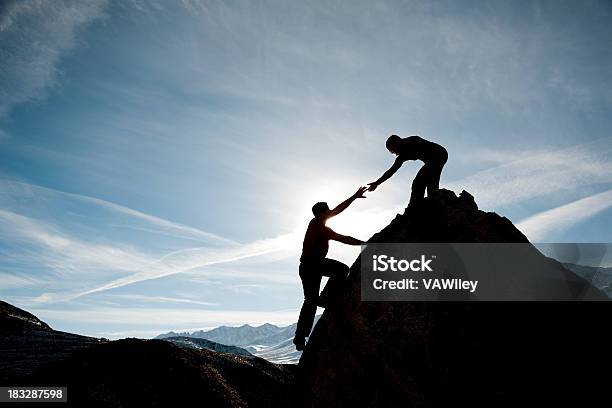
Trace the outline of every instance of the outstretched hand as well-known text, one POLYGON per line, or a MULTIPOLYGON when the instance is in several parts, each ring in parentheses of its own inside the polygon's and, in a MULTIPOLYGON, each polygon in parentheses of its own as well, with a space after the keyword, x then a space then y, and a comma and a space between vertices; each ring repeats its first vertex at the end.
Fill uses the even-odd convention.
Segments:
POLYGON ((379 185, 375 182, 371 182, 373 183, 368 183, 368 186, 367 191, 375 191, 378 186, 379 185))
POLYGON ((359 187, 355 194, 352 196, 355 198, 366 198, 364 195, 364 193, 369 189, 366 187, 359 187))

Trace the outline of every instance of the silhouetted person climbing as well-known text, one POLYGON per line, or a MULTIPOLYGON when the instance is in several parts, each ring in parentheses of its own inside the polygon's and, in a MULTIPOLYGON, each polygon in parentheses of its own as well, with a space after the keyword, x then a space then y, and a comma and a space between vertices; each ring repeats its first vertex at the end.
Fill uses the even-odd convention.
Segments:
POLYGON ((330 211, 326 202, 318 202, 312 208, 314 218, 310 221, 304 238, 302 254, 300 258, 299 275, 302 282, 304 294, 304 302, 300 312, 295 335, 294 342, 297 350, 303 350, 305 346, 305 338, 309 335, 313 324, 317 306, 326 307, 329 297, 334 296, 340 289, 349 272, 349 267, 343 263, 335 260, 326 258, 329 246, 329 240, 335 240, 350 245, 360 245, 365 243, 361 240, 348 236, 340 235, 324 224, 328 219, 341 213, 357 198, 365 198, 363 194, 368 188, 360 187, 356 193, 330 211), (319 292, 322 275, 330 278, 320 296, 319 292))
POLYGON ((448 153, 444 147, 424 139, 418 136, 412 136, 405 138, 401 138, 396 135, 392 135, 387 139, 386 144, 387 149, 393 154, 398 155, 393 165, 376 181, 368 184, 370 186, 367 191, 373 191, 381 184, 397 172, 404 162, 410 160, 420 160, 424 162, 423 166, 418 172, 412 184, 412 190, 410 200, 410 205, 424 198, 426 188, 428 197, 433 197, 438 190, 440 178, 443 167, 448 158, 448 153))

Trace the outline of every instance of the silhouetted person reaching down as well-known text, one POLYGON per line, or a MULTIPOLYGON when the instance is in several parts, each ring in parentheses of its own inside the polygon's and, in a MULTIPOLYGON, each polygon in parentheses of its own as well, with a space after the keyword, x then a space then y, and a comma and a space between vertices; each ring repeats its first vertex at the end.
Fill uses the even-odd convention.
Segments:
POLYGON ((349 272, 349 267, 343 263, 335 260, 326 258, 329 246, 329 240, 335 240, 350 245, 360 245, 365 243, 361 240, 348 236, 340 235, 325 225, 327 220, 341 213, 357 198, 364 198, 364 193, 368 188, 362 187, 350 197, 331 210, 325 202, 318 202, 312 208, 314 218, 310 221, 304 238, 302 254, 300 258, 299 275, 302 282, 304 294, 304 302, 300 312, 295 335, 294 342, 297 350, 303 350, 305 345, 305 339, 310 333, 313 324, 317 306, 326 307, 329 297, 333 296, 338 293, 349 272), (319 292, 322 275, 330 278, 320 296, 319 292))
POLYGON ((410 200, 410 205, 424 198, 426 188, 428 197, 434 196, 438 190, 441 173, 444 165, 448 158, 448 154, 445 148, 442 146, 417 136, 413 136, 402 138, 396 135, 391 135, 386 142, 386 146, 389 151, 397 156, 393 165, 376 181, 368 184, 370 186, 367 191, 374 191, 377 187, 396 173, 405 161, 412 160, 420 160, 424 162, 423 166, 418 172, 412 184, 412 190, 410 200))

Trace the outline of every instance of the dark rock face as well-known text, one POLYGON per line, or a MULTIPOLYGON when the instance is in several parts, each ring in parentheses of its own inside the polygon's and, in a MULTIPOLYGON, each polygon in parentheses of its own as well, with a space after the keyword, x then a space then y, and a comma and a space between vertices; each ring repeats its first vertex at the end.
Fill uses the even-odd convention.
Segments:
MULTIPOLYGON (((604 388, 609 376, 598 371, 608 369, 612 360, 608 348, 612 338, 607 326, 612 308, 609 302, 364 302, 360 299, 360 259, 352 266, 346 289, 326 310, 316 327, 300 361, 299 372, 305 406, 323 407, 378 406, 512 406, 536 403, 584 403, 604 388)), ((443 189, 438 200, 426 199, 422 205, 397 216, 386 228, 371 238, 370 242, 527 242, 527 238, 506 218, 478 210, 472 196, 465 192, 458 196, 443 189)))
POLYGON ((197 350, 178 346, 163 340, 124 339, 94 346, 76 352, 69 358, 46 367, 28 381, 33 384, 52 384, 68 386, 69 405, 77 407, 170 407, 197 406, 220 407, 288 407, 293 405, 293 366, 276 365, 259 358, 238 356, 226 353, 219 353, 203 349, 197 350))

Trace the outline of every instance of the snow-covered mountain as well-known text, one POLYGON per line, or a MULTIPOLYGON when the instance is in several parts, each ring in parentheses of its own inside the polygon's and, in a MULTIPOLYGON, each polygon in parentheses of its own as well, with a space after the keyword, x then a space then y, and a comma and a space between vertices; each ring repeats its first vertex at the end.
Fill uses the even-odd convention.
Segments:
POLYGON ((302 352, 296 350, 295 346, 293 343, 293 337, 286 339, 279 343, 271 346, 263 346, 257 345, 245 347, 252 354, 272 362, 280 364, 297 364, 301 356, 302 352))
MULTIPOLYGON (((294 364, 298 362, 302 352, 297 352, 292 342, 294 336, 297 323, 287 326, 278 326, 267 323, 260 326, 252 326, 247 324, 239 327, 225 326, 221 326, 207 331, 201 330, 193 332, 176 332, 172 331, 168 333, 158 335, 156 339, 163 339, 171 337, 185 337, 209 340, 223 345, 232 346, 238 346, 248 351, 254 355, 276 363, 290 363, 294 364)), ((320 316, 316 316, 315 323, 320 316)))

